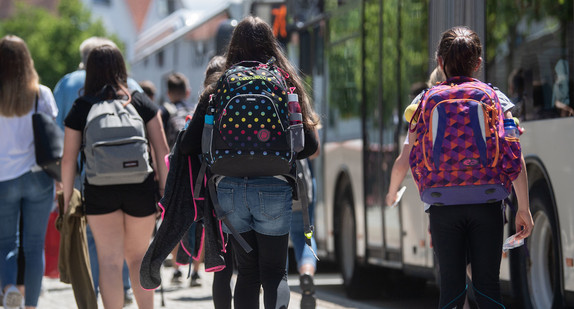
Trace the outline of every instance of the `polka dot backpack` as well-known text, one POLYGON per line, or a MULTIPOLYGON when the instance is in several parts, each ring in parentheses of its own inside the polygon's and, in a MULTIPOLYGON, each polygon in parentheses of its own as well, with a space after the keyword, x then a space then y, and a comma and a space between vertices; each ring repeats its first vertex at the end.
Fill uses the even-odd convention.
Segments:
POLYGON ((259 176, 294 175, 294 169, 296 158, 296 152, 292 145, 292 130, 289 125, 288 96, 289 89, 286 81, 289 77, 287 73, 273 64, 276 59, 272 58, 268 63, 252 62, 242 62, 233 66, 225 72, 219 81, 207 111, 206 118, 206 128, 203 133, 202 144, 203 156, 212 174, 217 175, 237 177, 254 177, 259 176), (211 121, 213 125, 212 129, 208 128, 211 121))

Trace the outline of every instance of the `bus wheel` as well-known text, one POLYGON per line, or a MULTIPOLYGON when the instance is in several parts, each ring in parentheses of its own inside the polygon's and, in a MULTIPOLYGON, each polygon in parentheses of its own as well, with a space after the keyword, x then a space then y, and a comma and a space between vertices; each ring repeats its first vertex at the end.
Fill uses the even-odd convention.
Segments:
POLYGON ((534 227, 531 234, 527 240, 525 246, 515 249, 511 252, 513 270, 513 285, 519 299, 522 303, 522 308, 562 308, 562 280, 560 259, 558 226, 550 194, 544 184, 535 184, 530 193, 530 207, 534 222, 534 227))
POLYGON ((339 204, 338 208, 340 212, 337 223, 340 228, 339 234, 337 238, 337 246, 339 265, 343 279, 345 291, 349 298, 364 298, 368 296, 368 291, 369 277, 364 267, 357 263, 356 255, 356 249, 357 241, 356 234, 355 217, 353 207, 352 196, 350 189, 346 189, 339 195, 337 200, 339 204))

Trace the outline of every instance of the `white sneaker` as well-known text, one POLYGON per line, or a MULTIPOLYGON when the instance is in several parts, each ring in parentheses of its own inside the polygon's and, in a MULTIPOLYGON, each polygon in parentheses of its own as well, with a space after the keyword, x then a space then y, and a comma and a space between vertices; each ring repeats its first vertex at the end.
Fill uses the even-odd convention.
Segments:
POLYGON ((19 309, 24 307, 24 300, 23 296, 20 292, 16 287, 12 285, 12 286, 5 291, 3 299, 3 303, 4 309, 19 309))

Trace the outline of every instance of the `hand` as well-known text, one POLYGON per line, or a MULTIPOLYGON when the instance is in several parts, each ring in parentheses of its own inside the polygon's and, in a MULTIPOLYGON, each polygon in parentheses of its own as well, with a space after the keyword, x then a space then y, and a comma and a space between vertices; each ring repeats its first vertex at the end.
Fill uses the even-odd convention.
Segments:
POLYGON ((529 209, 519 209, 516 214, 515 219, 516 236, 516 240, 524 239, 528 237, 531 233, 534 224, 531 213, 530 213, 529 209))
POLYGON ((62 192, 63 190, 63 184, 62 182, 54 181, 55 185, 55 189, 56 193, 54 196, 54 201, 58 202, 57 201, 58 197, 58 192, 62 192))
POLYGON ((386 204, 387 207, 391 206, 396 201, 397 197, 397 193, 396 191, 394 192, 389 192, 386 196, 385 200, 386 204))

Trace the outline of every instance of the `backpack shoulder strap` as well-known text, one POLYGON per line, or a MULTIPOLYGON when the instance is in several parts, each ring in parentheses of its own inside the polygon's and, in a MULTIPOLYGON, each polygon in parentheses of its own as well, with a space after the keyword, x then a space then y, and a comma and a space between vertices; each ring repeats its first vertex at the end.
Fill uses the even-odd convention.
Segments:
POLYGON ((162 103, 162 105, 168 113, 170 117, 176 114, 177 112, 177 108, 175 104, 171 102, 166 101, 162 103))
POLYGON ((215 178, 217 177, 211 176, 208 181, 208 188, 211 200, 217 216, 220 220, 224 222, 229 229, 236 240, 241 246, 245 251, 247 253, 251 252, 253 249, 233 226, 229 221, 226 215, 221 216, 224 213, 219 204, 217 196, 215 178))
POLYGON ((415 132, 416 126, 417 121, 418 123, 418 119, 422 111, 424 101, 425 101, 430 88, 426 88, 420 95, 420 99, 418 103, 418 106, 410 120, 408 128, 410 133, 411 133, 415 132), (413 120, 416 119, 414 122, 414 127, 413 124, 413 120))

